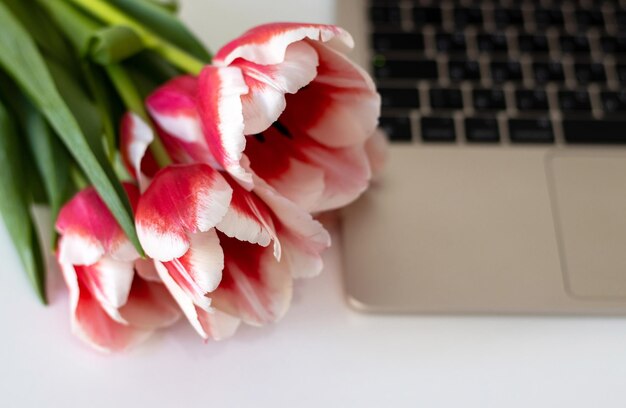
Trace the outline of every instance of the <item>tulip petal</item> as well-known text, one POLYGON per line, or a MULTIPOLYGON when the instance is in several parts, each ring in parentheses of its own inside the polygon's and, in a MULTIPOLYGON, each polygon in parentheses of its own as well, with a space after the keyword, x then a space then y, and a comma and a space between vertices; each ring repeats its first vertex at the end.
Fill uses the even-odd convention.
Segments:
POLYGON ((190 245, 188 234, 207 231, 219 223, 228 210, 232 193, 232 189, 219 173, 206 164, 195 164, 193 165, 175 165, 164 168, 157 174, 146 191, 140 198, 137 206, 136 217, 137 232, 141 243, 147 255, 159 261, 170 261, 185 255, 190 245))
POLYGON ((135 261, 135 270, 140 277, 147 281, 154 282, 161 282, 160 278, 157 272, 153 261, 148 259, 139 259, 135 261))
POLYGON ((262 132, 275 122, 286 107, 285 93, 294 93, 312 81, 317 73, 318 57, 313 47, 303 41, 289 45, 286 51, 284 61, 274 65, 260 65, 243 59, 235 61, 230 65, 241 68, 249 92, 241 98, 245 125, 244 134, 248 135, 262 132))
POLYGON ((191 245, 188 251, 181 257, 167 262, 163 262, 163 265, 176 284, 190 297, 197 306, 207 311, 210 306, 210 299, 204 295, 212 291, 218 286, 222 277, 222 270, 224 266, 224 260, 223 253, 220 242, 214 229, 205 232, 201 232, 190 235, 190 241, 191 245))
POLYGON ((146 100, 146 106, 152 117, 159 126, 166 132, 186 142, 193 142, 203 138, 203 134, 201 125, 196 106, 196 101, 198 86, 198 79, 190 75, 183 75, 172 79, 155 90, 146 100))
POLYGON ((126 302, 129 296, 134 275, 133 261, 118 261, 106 256, 95 264, 87 266, 75 266, 76 273, 84 285, 91 293, 99 303, 106 313, 114 320, 122 324, 128 324, 120 315, 119 310, 126 302))
POLYGON ((134 327, 147 330, 152 330, 167 327, 176 322, 181 317, 181 312, 176 303, 165 287, 162 283, 149 282, 136 275, 132 284, 131 295, 126 303, 119 311, 124 320, 134 327))
POLYGON ((251 244, 227 237, 221 236, 220 241, 224 250, 225 264, 222 281, 217 289, 211 294, 215 307, 231 315, 239 317, 246 323, 257 326, 278 320, 285 314, 291 301, 292 291, 292 279, 284 262, 278 262, 271 251, 258 245, 251 244))
POLYGON ((291 132, 306 134, 323 145, 331 147, 345 147, 363 143, 376 128, 380 111, 380 97, 372 80, 366 72, 351 61, 344 55, 322 44, 312 43, 319 55, 318 75, 309 85, 293 95, 287 95, 287 107, 280 120, 291 132))
MULTIPOLYGON (((63 248, 60 252, 63 262, 75 265, 90 265, 95 263, 107 253, 114 259, 125 261, 133 260, 139 257, 131 242, 127 238, 115 219, 99 196, 94 188, 90 187, 79 192, 62 207, 56 222, 56 229, 64 238, 62 242, 63 248)), ((136 187, 124 182, 124 187, 133 207, 137 201, 138 192, 136 187)))
POLYGON ((152 176, 157 172, 159 168, 153 156, 148 152, 148 148, 154 139, 154 135, 152 129, 138 116, 131 112, 127 112, 122 118, 120 130, 120 150, 122 159, 127 169, 138 183, 143 191, 149 183, 149 179, 144 172, 152 176))
POLYGON ((227 213, 216 227, 220 231, 229 237, 259 245, 265 247, 269 245, 272 240, 274 243, 274 253, 277 259, 280 259, 281 254, 280 244, 276 234, 275 227, 272 218, 271 212, 265 203, 257 197, 254 193, 247 191, 227 176, 224 176, 233 189, 232 199, 227 213))
POLYGON ((255 192, 268 206, 272 210, 276 217, 277 233, 280 238, 284 256, 283 260, 290 274, 295 278, 311 277, 319 274, 323 268, 322 253, 331 245, 330 236, 323 226, 308 213, 280 194, 254 174, 255 192))
POLYGON ((99 303, 82 281, 78 279, 74 267, 66 262, 58 261, 69 290, 71 310, 71 322, 72 332, 79 338, 98 350, 104 352, 124 350, 147 339, 151 333, 148 331, 134 328, 115 321, 102 309, 99 303))
POLYGON ((319 143, 304 134, 292 132, 285 136, 286 129, 273 126, 264 132, 262 139, 250 138, 246 150, 246 156, 250 158, 251 167, 259 176, 282 194, 309 212, 318 212, 337 208, 347 205, 355 199, 367 188, 371 175, 368 157, 362 145, 339 148, 332 148, 319 143))
POLYGON ((245 184, 250 185, 252 176, 242 168, 239 162, 246 143, 244 135, 244 122, 241 96, 249 92, 240 69, 235 67, 224 67, 206 66, 199 75, 197 106, 201 120, 202 126, 210 151, 218 163, 227 171, 245 184))
POLYGON ((241 323, 241 319, 235 317, 216 309, 211 312, 207 312, 203 310, 196 308, 198 315, 198 319, 204 330, 208 336, 217 341, 226 339, 234 335, 241 323))
POLYGON ((339 27, 330 25, 289 23, 272 23, 255 27, 224 46, 215 55, 213 63, 217 65, 228 65, 239 58, 262 65, 277 64, 285 60, 285 52, 290 44, 306 39, 323 42, 336 49, 344 51, 353 47, 355 43, 349 33, 339 27))
POLYGON ((155 266, 158 273, 165 286, 176 302, 192 326, 202 338, 207 339, 209 336, 203 325, 199 319, 199 313, 203 312, 203 310, 197 307, 191 299, 179 285, 175 281, 170 275, 166 267, 161 262, 155 262, 155 266))

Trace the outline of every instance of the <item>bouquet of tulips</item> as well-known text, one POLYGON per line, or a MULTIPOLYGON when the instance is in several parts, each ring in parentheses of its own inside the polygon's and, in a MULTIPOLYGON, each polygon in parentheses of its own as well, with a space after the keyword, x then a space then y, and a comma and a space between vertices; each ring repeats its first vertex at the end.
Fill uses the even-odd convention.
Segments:
POLYGON ((222 339, 233 335, 241 322, 257 326, 280 320, 290 305, 293 278, 315 277, 322 270, 322 253, 330 244, 330 236, 314 216, 349 204, 366 189, 383 146, 376 131, 381 102, 371 78, 343 54, 353 45, 349 34, 336 26, 289 23, 269 24, 253 28, 211 55, 175 16, 175 3, 153 0, 0 0, 0 208, 4 222, 36 291, 45 303, 44 265, 37 230, 30 211, 34 204, 48 204, 55 228, 52 246, 69 292, 72 331, 98 350, 123 350, 184 316, 203 339, 222 339))

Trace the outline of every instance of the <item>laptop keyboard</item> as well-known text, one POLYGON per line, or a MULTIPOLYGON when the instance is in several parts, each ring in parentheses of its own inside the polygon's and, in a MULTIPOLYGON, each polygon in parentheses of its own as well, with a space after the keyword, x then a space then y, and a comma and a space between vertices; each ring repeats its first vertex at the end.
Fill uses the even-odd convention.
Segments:
POLYGON ((626 144, 626 1, 578 0, 423 1, 417 0, 369 0, 369 10, 372 56, 372 70, 382 97, 381 124, 392 141, 409 142, 418 140, 431 143, 492 143, 537 144, 567 143, 574 144, 626 144))

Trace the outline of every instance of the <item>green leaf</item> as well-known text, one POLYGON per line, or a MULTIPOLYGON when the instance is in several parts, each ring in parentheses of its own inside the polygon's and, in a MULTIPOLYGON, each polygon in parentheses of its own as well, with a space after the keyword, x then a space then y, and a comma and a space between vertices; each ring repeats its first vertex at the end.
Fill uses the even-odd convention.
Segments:
POLYGON ((16 0, 2 0, 7 6, 13 14, 27 30, 42 50, 67 65, 70 65, 72 60, 72 53, 70 47, 49 17, 45 12, 32 1, 16 0))
POLYGON ((154 1, 138 0, 109 0, 110 3, 126 13, 161 37, 191 54, 201 60, 208 63, 211 58, 210 54, 202 44, 176 16, 167 11, 161 6, 157 5, 154 1))
POLYGON ((101 64, 107 64, 116 63, 138 53, 146 48, 142 40, 132 28, 122 25, 105 26, 64 1, 45 1, 41 3, 57 23, 60 28, 71 41, 81 57, 89 59, 101 64))
POLYGON ((111 26, 100 30, 93 34, 88 45, 88 53, 92 60, 98 63, 105 65, 116 63, 138 53, 145 48, 141 38, 130 28, 123 26, 111 26))
POLYGON ((130 205, 121 185, 110 165, 100 163, 96 157, 80 127, 59 92, 43 60, 32 39, 3 3, 0 3, 0 25, 2 32, 0 39, 0 64, 17 83, 46 118, 96 189, 131 241, 141 254, 143 253, 135 231, 130 205))
POLYGON ((144 0, 155 4, 161 7, 167 11, 176 14, 179 8, 179 4, 178 0, 144 0))
POLYGON ((30 212, 30 198, 24 187, 28 182, 24 166, 26 155, 21 152, 15 125, 9 113, 0 102, 0 173, 3 177, 0 177, 0 211, 7 229, 17 250, 26 272, 40 299, 44 304, 46 303, 45 282, 45 271, 42 259, 41 251, 30 212))

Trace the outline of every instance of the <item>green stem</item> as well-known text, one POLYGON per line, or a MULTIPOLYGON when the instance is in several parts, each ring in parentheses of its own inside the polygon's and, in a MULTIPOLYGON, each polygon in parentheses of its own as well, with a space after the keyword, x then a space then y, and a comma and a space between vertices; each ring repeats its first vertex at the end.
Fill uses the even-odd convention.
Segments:
POLYGON ((145 46, 153 50, 161 55, 174 65, 187 72, 195 75, 199 73, 206 63, 198 59, 176 46, 161 38, 104 0, 68 0, 103 21, 113 25, 123 25, 132 28, 142 40, 145 46))
MULTIPOLYGON (((111 64, 106 66, 106 70, 116 89, 128 109, 139 116, 149 125, 151 125, 150 119, 144 107, 143 102, 140 96, 127 73, 121 65, 117 64, 111 64)), ((171 159, 166 150, 159 137, 155 137, 150 145, 150 149, 160 167, 164 167, 172 163, 171 159)))

